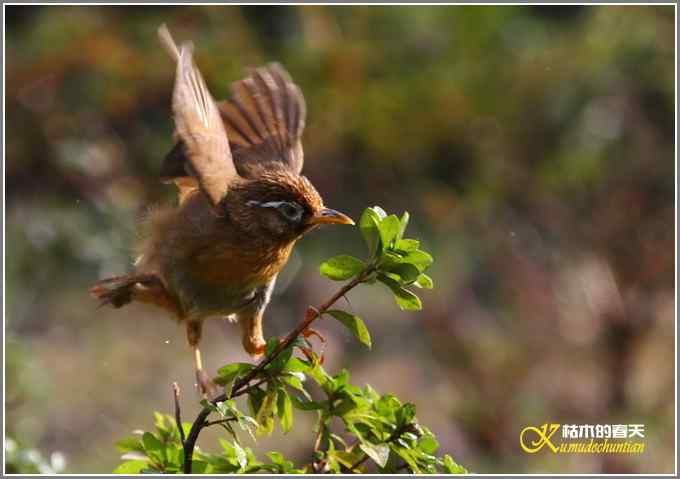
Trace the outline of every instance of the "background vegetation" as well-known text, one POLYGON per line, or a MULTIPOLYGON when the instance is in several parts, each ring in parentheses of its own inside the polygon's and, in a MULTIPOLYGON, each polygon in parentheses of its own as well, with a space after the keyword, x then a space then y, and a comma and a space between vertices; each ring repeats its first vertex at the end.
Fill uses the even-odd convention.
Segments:
MULTIPOLYGON (((279 59, 304 90, 309 108, 305 171, 330 204, 356 217, 369 204, 412 213, 411 231, 437 259, 430 272, 437 289, 423 292, 423 312, 398 314, 390 294, 369 287, 351 295, 352 307, 368 322, 374 351, 366 351, 340 324, 319 325, 328 338, 325 368, 334 372, 347 366, 356 385, 368 384, 418 406, 418 419, 431 428, 444 451, 475 472, 672 472, 674 442, 674 12, 672 6, 532 7, 108 7, 8 6, 6 11, 6 334, 6 433, 21 445, 37 447, 48 459, 55 450, 65 454, 67 472, 109 472, 120 462, 112 443, 135 428, 153 429, 151 410, 172 411, 171 382, 178 381, 184 392, 183 415, 193 418, 200 406, 192 400, 193 372, 183 330, 154 310, 135 306, 123 312, 96 308, 86 289, 98 278, 128 270, 137 220, 150 205, 171 200, 173 191, 155 180, 161 158, 172 147, 170 108, 173 66, 156 41, 156 28, 165 21, 177 37, 195 41, 198 62, 216 98, 223 97, 245 67, 279 59), (524 454, 517 443, 520 429, 547 421, 575 424, 645 423, 647 452, 634 456, 524 454)), ((363 246, 352 229, 327 228, 303 240, 282 276, 267 316, 266 335, 282 335, 296 324, 307 306, 326 298, 333 285, 317 273, 319 260, 340 252, 360 255, 363 246)), ((233 325, 209 324, 204 347, 208 367, 246 360, 233 325)), ((299 459, 308 453, 302 425, 284 438, 280 433, 251 446, 299 459)), ((215 444, 213 431, 205 431, 201 444, 215 444)))

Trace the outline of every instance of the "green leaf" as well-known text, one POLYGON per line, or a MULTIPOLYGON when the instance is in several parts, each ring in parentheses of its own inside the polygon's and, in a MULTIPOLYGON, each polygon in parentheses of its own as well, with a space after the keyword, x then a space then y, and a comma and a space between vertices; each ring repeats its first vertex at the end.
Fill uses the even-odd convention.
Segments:
POLYGON ((443 466, 446 472, 452 474, 466 474, 469 472, 465 468, 459 465, 452 459, 450 455, 446 454, 443 459, 443 466))
POLYGON ((395 280, 384 275, 379 275, 378 280, 389 287, 392 292, 396 302, 400 309, 405 310, 418 310, 422 309, 422 304, 419 298, 412 292, 404 288, 395 280))
POLYGON ((233 363, 222 367, 218 371, 218 376, 212 380, 219 385, 229 385, 237 376, 246 374, 247 373, 254 368, 254 365, 249 363, 233 363))
POLYGON ((389 269, 389 272, 395 274, 399 277, 402 282, 407 283, 411 283, 417 280, 420 274, 421 274, 418 268, 412 264, 406 263, 400 263, 389 269))
POLYGON ((353 333, 357 339, 358 339, 370 349, 372 345, 370 335, 363 321, 359 317, 340 310, 330 310, 326 312, 339 321, 353 333))
POLYGON ((374 206, 369 209, 372 211, 378 216, 379 220, 379 222, 383 220, 387 215, 387 213, 379 206, 374 206))
POLYGON ((314 410, 323 409, 324 406, 320 402, 308 400, 304 401, 298 398, 294 395, 289 395, 290 399, 291 399, 292 403, 296 409, 306 411, 314 410))
POLYGON ((293 422, 293 418, 292 403, 290 397, 285 389, 278 388, 277 409, 282 431, 285 433, 289 432, 292 428, 293 422))
POLYGON ((415 459, 411 453, 411 450, 406 448, 400 447, 393 447, 394 452, 396 452, 408 465, 411 471, 412 472, 417 474, 421 472, 415 459))
POLYGON ((293 346, 291 345, 286 348, 280 352, 278 356, 270 363, 266 366, 265 370, 272 372, 277 372, 283 369, 287 364, 291 358, 293 351, 293 346))
POLYGON ((254 387, 248 391, 248 403, 250 411, 252 415, 256 415, 260 409, 264 400, 266 394, 264 390, 259 387, 254 387))
POLYGON ((410 403, 406 403, 397 410, 396 415, 397 423, 400 428, 405 426, 409 424, 414 420, 416 412, 416 408, 414 404, 410 403))
POLYGON ((270 389, 267 392, 257 413, 255 419, 259 426, 257 430, 257 434, 262 435, 270 435, 273 431, 274 424, 273 423, 273 416, 276 412, 277 400, 277 393, 276 389, 270 389))
POLYGON ((360 444, 360 448, 377 464, 382 468, 386 465, 389 458, 390 449, 387 445, 383 444, 378 445, 365 442, 360 444))
POLYGON ((278 345, 280 340, 276 337, 271 337, 267 342, 265 348, 265 356, 269 357, 274 351, 278 345))
POLYGON ((370 208, 367 208, 362 214, 359 223, 360 230, 369 250, 369 257, 373 258, 378 250, 380 242, 380 238, 378 226, 380 224, 381 218, 377 212, 370 208))
POLYGON ((305 372, 309 370, 312 366, 306 361, 296 357, 291 357, 283 369, 284 372, 305 372))
POLYGON ((163 445, 153 434, 149 432, 145 432, 143 435, 142 440, 144 446, 144 450, 148 453, 155 452, 160 452, 163 447, 163 445))
POLYGON ((114 469, 113 472, 115 474, 139 474, 142 470, 146 469, 149 465, 148 461, 138 460, 124 462, 114 469))
POLYGON ((405 211, 402 216, 400 220, 400 226, 399 231, 396 238, 397 244, 402 238, 404 233, 409 222, 410 217, 409 212, 405 211))
POLYGON ((244 449, 237 443, 239 442, 234 442, 233 445, 236 459, 241 469, 245 468, 248 462, 246 453, 244 449))
POLYGON ((402 262, 412 264, 418 268, 420 272, 424 271, 432 264, 433 260, 431 255, 421 250, 418 250, 409 252, 406 256, 402 258, 402 262))
POLYGON ((129 451, 143 452, 144 448, 139 438, 135 437, 127 437, 120 440, 115 443, 116 447, 122 452, 131 452, 129 451))
POLYGON ((379 225, 379 230, 382 246, 384 250, 391 248, 393 243, 397 238, 399 234, 401 226, 400 220, 394 215, 390 215, 385 218, 382 221, 379 225))
POLYGON ((341 255, 332 258, 322 263, 320 267, 320 273, 324 276, 332 280, 341 281, 349 279, 355 276, 365 269, 366 266, 364 262, 357 258, 347 255, 341 255))
POLYGON ((422 437, 418 444, 420 449, 428 454, 434 454, 437 450, 439 448, 439 444, 437 440, 432 435, 429 435, 422 437))
POLYGON ((420 243, 418 240, 412 239, 400 239, 395 245, 395 249, 401 252, 407 253, 418 250, 420 243))
POLYGON ((414 284, 418 287, 428 289, 432 289, 434 286, 432 279, 427 275, 423 273, 421 273, 414 284))

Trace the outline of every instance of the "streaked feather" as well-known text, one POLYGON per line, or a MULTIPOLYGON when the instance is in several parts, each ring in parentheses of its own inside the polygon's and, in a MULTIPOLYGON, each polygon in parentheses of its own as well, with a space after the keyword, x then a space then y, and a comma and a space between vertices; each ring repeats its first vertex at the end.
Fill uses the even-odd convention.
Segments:
MULTIPOLYGON (((195 175, 201 188, 209 198, 213 205, 217 205, 227 193, 231 183, 239 177, 234 165, 226 132, 220 114, 200 72, 193 61, 193 47, 191 43, 185 43, 178 48, 164 24, 159 30, 159 36, 165 48, 177 62, 176 80, 173 95, 173 109, 177 135, 184 145, 183 150, 189 164, 184 166, 185 176, 195 175)), ((175 160, 174 165, 164 166, 165 179, 173 179, 178 173, 175 160)), ((175 156, 182 153, 179 149, 175 156)))

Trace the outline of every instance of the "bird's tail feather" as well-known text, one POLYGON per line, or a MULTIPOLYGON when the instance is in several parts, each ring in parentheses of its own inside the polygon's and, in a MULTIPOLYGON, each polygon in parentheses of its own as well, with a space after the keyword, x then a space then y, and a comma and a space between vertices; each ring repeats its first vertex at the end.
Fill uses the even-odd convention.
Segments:
POLYGON ((115 308, 119 308, 129 303, 133 300, 133 290, 137 283, 142 279, 137 275, 125 275, 108 278, 98 281, 90 290, 90 294, 100 301, 100 306, 110 305, 115 308))

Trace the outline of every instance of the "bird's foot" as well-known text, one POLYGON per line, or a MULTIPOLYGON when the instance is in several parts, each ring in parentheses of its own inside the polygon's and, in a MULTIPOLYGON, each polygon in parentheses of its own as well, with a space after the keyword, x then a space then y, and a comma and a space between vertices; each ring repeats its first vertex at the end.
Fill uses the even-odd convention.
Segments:
POLYGON ((210 400, 218 395, 218 386, 214 383, 212 381, 204 370, 196 370, 197 385, 199 390, 204 398, 210 400))

